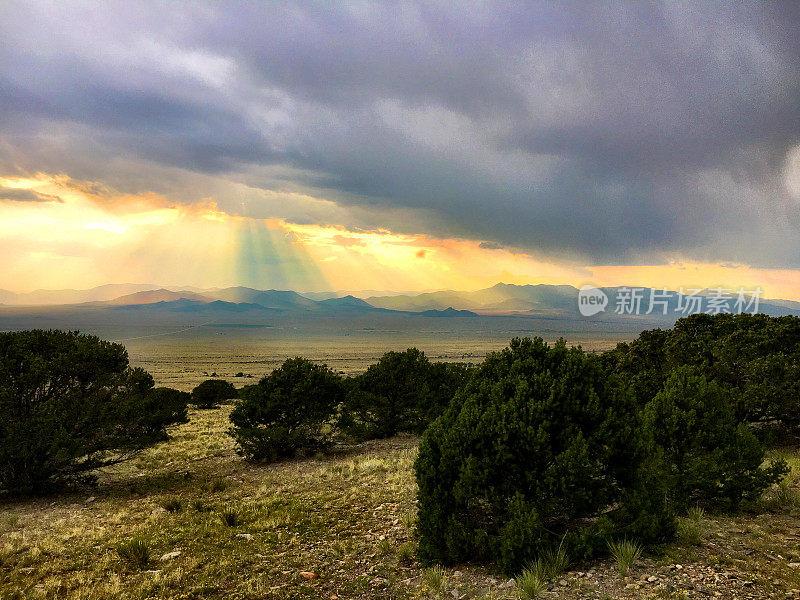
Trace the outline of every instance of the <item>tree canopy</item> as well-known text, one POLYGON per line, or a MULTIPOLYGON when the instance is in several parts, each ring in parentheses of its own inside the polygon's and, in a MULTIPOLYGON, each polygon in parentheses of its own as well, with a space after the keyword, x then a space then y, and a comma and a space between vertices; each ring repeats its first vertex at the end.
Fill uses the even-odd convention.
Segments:
POLYGON ((40 492, 48 488, 91 479, 91 471, 127 458, 146 447, 167 438, 167 426, 186 421, 185 396, 176 390, 155 389, 152 377, 142 369, 130 367, 124 346, 74 332, 33 330, 0 334, 0 489, 16 493, 40 492))
POLYGON ((420 433, 437 417, 444 411, 458 389, 467 378, 468 369, 465 365, 431 362, 424 353, 416 348, 410 348, 403 352, 390 351, 384 354, 377 363, 368 367, 366 371, 349 381, 348 393, 339 424, 346 432, 358 439, 364 439, 388 437, 401 432, 420 433))
POLYGON ((341 377, 326 366, 316 364, 306 359, 298 357, 287 360, 270 374, 260 380, 258 384, 244 388, 241 399, 230 415, 233 428, 229 431, 237 442, 241 453, 252 459, 271 459, 292 456, 297 453, 320 450, 329 445, 332 436, 331 423, 336 410, 344 399, 344 387, 341 377))
POLYGON ((199 408, 214 408, 221 402, 238 397, 238 393, 234 385, 227 381, 218 379, 209 379, 202 382, 194 388, 191 394, 191 400, 194 405, 199 408))

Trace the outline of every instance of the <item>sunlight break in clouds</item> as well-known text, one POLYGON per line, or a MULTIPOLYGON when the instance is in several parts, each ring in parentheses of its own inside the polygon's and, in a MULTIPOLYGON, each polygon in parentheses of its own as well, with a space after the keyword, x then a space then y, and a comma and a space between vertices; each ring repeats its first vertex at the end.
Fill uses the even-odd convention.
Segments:
POLYGON ((597 266, 546 262, 525 253, 474 240, 395 233, 387 229, 355 230, 336 225, 300 224, 277 218, 260 219, 231 215, 210 202, 180 205, 152 193, 139 196, 119 194, 96 184, 41 174, 29 178, 0 177, 0 228, 0 248, 6 258, 0 265, 0 279, 15 289, 88 287, 114 281, 202 287, 244 285, 260 288, 293 289, 309 291, 376 289, 416 290, 451 289, 476 290, 500 282, 522 284, 526 283, 666 286, 672 289, 721 285, 763 287, 767 296, 800 299, 800 287, 796 271, 755 269, 745 265, 678 262, 652 266, 597 266), (19 191, 35 192, 41 199, 37 201, 14 200, 19 191))
POLYGON ((466 9, 445 3, 243 3, 193 2, 174 7, 153 2, 91 3, 4 0, 0 8, 0 174, 4 177, 1 288, 78 287, 121 280, 174 285, 240 285, 309 289, 393 287, 405 290, 482 287, 498 282, 600 284, 631 276, 628 285, 685 286, 684 273, 710 278, 702 285, 760 283, 769 294, 797 297, 800 284, 800 2, 484 3, 466 9))

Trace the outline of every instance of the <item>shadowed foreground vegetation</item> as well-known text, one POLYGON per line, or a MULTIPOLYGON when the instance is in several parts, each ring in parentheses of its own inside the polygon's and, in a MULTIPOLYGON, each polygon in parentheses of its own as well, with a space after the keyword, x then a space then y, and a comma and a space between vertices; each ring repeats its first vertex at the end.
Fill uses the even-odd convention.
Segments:
POLYGON ((186 394, 155 388, 146 373, 129 370, 123 347, 58 331, 3 334, 0 397, 6 410, 0 424, 1 476, 14 483, 31 463, 50 485, 31 489, 9 486, 7 492, 39 492, 40 500, 5 501, 0 522, 0 598, 243 598, 548 597, 580 598, 791 597, 798 594, 798 451, 788 443, 797 429, 796 367, 800 350, 800 319, 702 314, 679 321, 673 330, 646 332, 635 341, 598 356, 537 338, 516 339, 475 367, 431 363, 418 349, 388 353, 365 373, 351 379, 298 356, 241 391, 213 379, 197 389, 191 420, 186 424, 186 394), (40 497, 60 483, 71 486, 71 495, 40 497), (215 405, 238 395, 234 408, 215 405), (27 438, 43 451, 30 452, 27 438))
MULTIPOLYGON (((87 600, 192 598, 235 599, 287 598, 454 598, 519 598, 517 584, 490 568, 465 564, 437 570, 424 568, 416 561, 416 487, 412 466, 416 456, 417 438, 408 436, 370 442, 324 456, 255 466, 235 454, 233 441, 227 434, 229 406, 211 410, 191 410, 188 424, 178 426, 171 439, 144 451, 136 460, 104 469, 96 491, 4 503, 0 508, 0 599, 83 599, 87 600), (149 552, 146 563, 140 563, 131 541, 143 542, 149 552), (236 514, 233 525, 224 518, 236 514)), ((718 593, 723 598, 784 598, 800 587, 800 524, 797 483, 800 461, 795 449, 781 452, 794 469, 786 484, 769 489, 764 498, 737 515, 704 514, 696 521, 682 518, 678 540, 636 560, 623 579, 612 557, 571 564, 546 587, 543 598, 706 598, 718 593)))

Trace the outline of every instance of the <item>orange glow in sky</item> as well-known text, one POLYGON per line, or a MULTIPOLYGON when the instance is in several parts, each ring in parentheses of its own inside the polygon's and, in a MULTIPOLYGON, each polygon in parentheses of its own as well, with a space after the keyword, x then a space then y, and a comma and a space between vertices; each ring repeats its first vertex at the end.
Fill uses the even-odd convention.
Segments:
POLYGON ((27 178, 0 178, 0 188, 36 192, 38 200, 0 199, 0 288, 21 291, 43 288, 86 288, 107 283, 151 283, 157 285, 211 287, 237 285, 305 291, 342 290, 374 290, 419 291, 443 289, 476 290, 501 282, 518 284, 623 285, 660 288, 761 287, 766 297, 800 300, 800 274, 796 271, 759 269, 739 264, 704 264, 673 261, 663 265, 641 266, 605 266, 543 261, 521 251, 481 248, 480 240, 448 239, 394 233, 388 230, 355 231, 336 225, 300 225, 281 219, 256 219, 228 214, 210 202, 186 206, 152 194, 140 196, 120 195, 60 176, 39 175, 27 178))

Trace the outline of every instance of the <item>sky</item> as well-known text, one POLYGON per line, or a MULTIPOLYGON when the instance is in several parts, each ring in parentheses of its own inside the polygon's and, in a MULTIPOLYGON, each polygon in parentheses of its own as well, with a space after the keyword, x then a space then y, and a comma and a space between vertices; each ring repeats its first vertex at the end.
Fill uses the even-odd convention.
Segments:
POLYGON ((235 285, 307 291, 477 289, 499 283, 554 283, 664 287, 762 287, 766 296, 800 300, 800 3, 508 2, 50 2, 2 0, 0 12, 0 288, 11 290, 78 288, 123 282, 202 287, 235 285))

